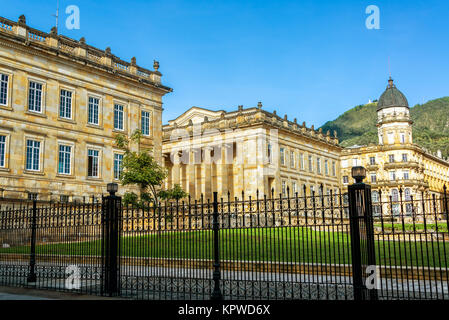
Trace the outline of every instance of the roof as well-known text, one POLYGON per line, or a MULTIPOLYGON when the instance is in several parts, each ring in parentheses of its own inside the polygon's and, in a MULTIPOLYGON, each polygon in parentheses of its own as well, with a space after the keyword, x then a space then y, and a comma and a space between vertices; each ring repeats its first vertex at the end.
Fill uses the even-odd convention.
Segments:
POLYGON ((393 107, 405 107, 409 108, 408 102, 404 94, 396 88, 396 87, 393 83, 393 79, 390 77, 388 81, 388 86, 379 99, 377 107, 377 111, 378 111, 384 108, 393 107))

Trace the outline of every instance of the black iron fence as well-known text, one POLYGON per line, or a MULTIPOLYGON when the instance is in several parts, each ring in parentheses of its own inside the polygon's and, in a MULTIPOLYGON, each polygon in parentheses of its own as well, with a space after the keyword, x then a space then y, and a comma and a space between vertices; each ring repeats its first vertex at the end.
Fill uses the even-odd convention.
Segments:
POLYGON ((415 198, 404 196, 401 191, 397 199, 373 196, 368 186, 363 185, 346 195, 321 192, 304 197, 298 195, 250 197, 192 200, 134 206, 123 206, 119 197, 111 196, 98 203, 75 203, 61 204, 14 206, 0 209, 0 284, 71 291, 103 295, 116 295, 137 299, 343 299, 448 299, 449 242, 447 213, 448 203, 446 195, 415 198))

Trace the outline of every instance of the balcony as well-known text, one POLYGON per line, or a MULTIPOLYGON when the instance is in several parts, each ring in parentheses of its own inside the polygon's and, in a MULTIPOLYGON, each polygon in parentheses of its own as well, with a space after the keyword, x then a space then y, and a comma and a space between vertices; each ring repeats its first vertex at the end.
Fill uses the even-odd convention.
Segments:
POLYGON ((379 169, 379 165, 377 164, 370 164, 366 166, 367 171, 377 171, 379 169))
POLYGON ((396 187, 400 186, 409 187, 415 186, 427 188, 429 187, 429 185, 426 181, 414 179, 403 179, 397 178, 394 180, 378 180, 374 183, 368 183, 374 187, 396 187))
POLYGON ((413 161, 399 161, 397 162, 389 162, 384 164, 384 168, 385 170, 402 168, 406 168, 410 169, 415 168, 419 168, 419 164, 417 162, 413 161))

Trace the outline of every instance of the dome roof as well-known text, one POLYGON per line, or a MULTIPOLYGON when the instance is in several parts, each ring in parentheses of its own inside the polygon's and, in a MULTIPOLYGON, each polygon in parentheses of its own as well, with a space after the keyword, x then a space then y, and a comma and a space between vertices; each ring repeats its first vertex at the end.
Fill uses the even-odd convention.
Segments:
POLYGON ((379 99, 378 103, 377 108, 378 111, 384 108, 393 107, 405 107, 409 108, 408 102, 406 98, 403 93, 399 91, 393 83, 393 79, 390 77, 387 88, 383 93, 379 99))

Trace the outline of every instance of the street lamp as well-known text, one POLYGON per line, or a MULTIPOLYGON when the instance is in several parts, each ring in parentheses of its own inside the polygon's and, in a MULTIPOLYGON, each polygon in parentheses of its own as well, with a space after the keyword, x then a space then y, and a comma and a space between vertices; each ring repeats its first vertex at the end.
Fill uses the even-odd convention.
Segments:
POLYGON ((366 176, 366 170, 364 167, 360 166, 355 166, 357 167, 352 167, 351 172, 352 177, 355 179, 356 183, 362 183, 363 180, 366 176))
POLYGON ((114 196, 115 194, 118 190, 118 184, 116 183, 108 183, 107 186, 107 191, 111 194, 109 195, 114 196))

